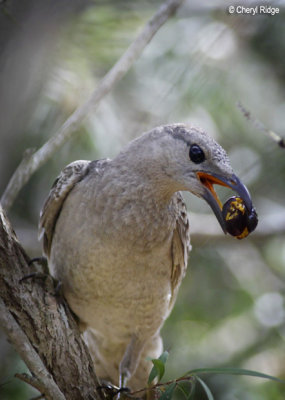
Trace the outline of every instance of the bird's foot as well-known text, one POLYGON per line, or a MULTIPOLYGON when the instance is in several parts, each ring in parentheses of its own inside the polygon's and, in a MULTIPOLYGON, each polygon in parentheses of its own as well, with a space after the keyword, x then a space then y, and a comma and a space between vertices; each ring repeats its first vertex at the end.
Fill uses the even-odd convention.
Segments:
POLYGON ((49 273, 48 262, 46 257, 42 256, 41 257, 37 257, 30 259, 28 265, 31 266, 35 264, 41 267, 42 269, 43 274, 44 274, 48 275, 49 273))
POLYGON ((102 385, 98 387, 97 386, 97 390, 104 390, 107 394, 109 396, 112 398, 122 399, 126 397, 130 398, 132 397, 127 394, 131 392, 130 388, 126 387, 122 387, 120 388, 108 382, 103 381, 102 385))
POLYGON ((23 276, 19 281, 19 283, 22 283, 27 280, 32 279, 45 279, 49 274, 49 272, 47 260, 45 257, 37 257, 30 259, 28 263, 29 267, 36 265, 36 271, 34 271, 29 274, 23 276), (40 270, 38 267, 39 265, 41 268, 40 270))
POLYGON ((132 398, 133 398, 133 397, 129 395, 131 391, 130 388, 126 387, 120 387, 122 388, 118 389, 117 394, 117 399, 132 398))
POLYGON ((20 285, 21 284, 28 280, 42 280, 43 282, 49 279, 52 281, 52 285, 54 289, 52 294, 56 297, 61 297, 62 295, 62 283, 50 275, 47 260, 45 257, 37 257, 32 259, 31 259, 28 264, 30 266, 36 264, 40 266, 42 270, 35 271, 23 276, 19 281, 20 285))

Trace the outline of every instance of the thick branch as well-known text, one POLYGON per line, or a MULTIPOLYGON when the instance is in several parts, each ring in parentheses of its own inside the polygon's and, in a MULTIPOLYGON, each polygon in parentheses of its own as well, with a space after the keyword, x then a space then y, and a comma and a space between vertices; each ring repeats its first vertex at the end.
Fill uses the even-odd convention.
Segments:
POLYGON ((175 12, 184 0, 169 0, 163 4, 152 18, 147 23, 141 32, 118 61, 100 82, 88 100, 82 106, 78 107, 75 111, 65 122, 56 134, 28 159, 24 159, 13 175, 2 197, 1 202, 2 206, 7 210, 10 208, 19 192, 35 171, 49 159, 74 133, 82 121, 91 110, 94 111, 104 96, 109 93, 113 86, 123 77, 140 55, 155 34, 159 29, 175 12))
POLYGON ((0 209, 0 323, 15 348, 27 365, 38 384, 37 388, 44 388, 43 393, 47 399, 56 400, 71 399, 69 400, 99 399, 101 394, 95 392, 100 384, 93 369, 93 364, 86 346, 82 339, 76 322, 64 299, 56 295, 52 278, 48 276, 44 279, 27 279, 20 283, 21 278, 31 273, 31 268, 27 263, 28 258, 18 241, 4 213, 0 209))

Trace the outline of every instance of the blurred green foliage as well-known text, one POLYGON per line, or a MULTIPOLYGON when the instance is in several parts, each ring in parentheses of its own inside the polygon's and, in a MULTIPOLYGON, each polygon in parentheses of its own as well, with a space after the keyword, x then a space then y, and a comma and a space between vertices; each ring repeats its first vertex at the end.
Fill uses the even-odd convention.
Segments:
MULTIPOLYGON (((37 223, 39 211, 53 181, 64 165, 76 159, 93 159, 114 156, 126 142, 157 125, 172 122, 183 122, 199 125, 217 139, 229 153, 235 171, 249 188, 259 215, 259 228, 249 239, 240 242, 230 237, 207 237, 207 226, 202 227, 206 235, 193 236, 189 268, 174 309, 162 331, 165 347, 169 352, 165 379, 173 379, 194 368, 207 367, 235 367, 252 369, 285 379, 285 307, 284 303, 285 273, 285 152, 267 136, 244 117, 237 106, 239 101, 268 128, 284 136, 285 126, 284 66, 285 20, 284 10, 273 16, 229 15, 224 7, 199 8, 199 2, 188 3, 158 33, 127 75, 102 102, 98 110, 87 119, 76 136, 42 168, 34 176, 22 191, 13 208, 10 215, 20 239, 31 256, 39 254, 41 250, 37 240, 37 223)), ((20 160, 25 149, 40 146, 49 138, 77 106, 86 99, 98 82, 132 41, 140 28, 155 10, 159 2, 141 1, 117 1, 95 2, 89 9, 75 17, 61 31, 52 54, 53 62, 38 98, 36 107, 22 131, 15 133, 13 151, 4 170, 6 183, 20 160)), ((217 400, 284 400, 285 386, 279 383, 248 377, 211 375, 203 377, 217 400)), ((23 367, 3 337, 1 341, 0 396, 3 400, 29 399, 32 395, 26 385, 13 378, 14 372, 22 372, 23 367)), ((196 213, 210 213, 206 204, 191 196, 186 196, 190 215, 194 219, 196 213)), ((193 400, 204 400, 205 396, 200 386, 193 400)), ((5 147, 5 134, 2 139, 2 152, 5 147)))

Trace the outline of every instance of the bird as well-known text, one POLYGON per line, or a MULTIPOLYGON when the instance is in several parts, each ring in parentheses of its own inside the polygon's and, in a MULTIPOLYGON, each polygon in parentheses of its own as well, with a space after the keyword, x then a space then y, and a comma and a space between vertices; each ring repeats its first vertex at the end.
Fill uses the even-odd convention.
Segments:
POLYGON ((75 161, 65 167, 54 183, 41 211, 39 225, 40 235, 43 239, 43 253, 47 257, 51 274, 61 282, 64 295, 69 305, 78 318, 83 337, 89 347, 97 376, 117 387, 128 387, 133 391, 146 387, 152 364, 150 359, 158 358, 164 349, 160 331, 175 303, 178 291, 186 272, 190 248, 190 223, 184 200, 181 192, 188 191, 206 201, 212 209, 222 229, 226 233, 225 222, 222 213, 222 204, 213 186, 217 184, 229 187, 241 197, 247 209, 252 210, 252 201, 248 189, 233 172, 227 153, 213 138, 200 128, 180 123, 159 126, 134 139, 113 158, 92 161, 82 160, 75 161))

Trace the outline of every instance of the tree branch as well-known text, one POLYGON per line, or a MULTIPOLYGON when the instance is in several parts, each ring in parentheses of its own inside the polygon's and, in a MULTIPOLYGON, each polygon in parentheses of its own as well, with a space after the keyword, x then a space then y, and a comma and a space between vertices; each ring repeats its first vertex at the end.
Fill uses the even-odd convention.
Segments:
POLYGON ((99 399, 103 396, 102 391, 96 389, 101 385, 95 374, 89 352, 81 336, 75 319, 64 299, 58 297, 55 291, 53 279, 48 275, 43 279, 27 279, 20 283, 22 278, 30 273, 32 268, 28 264, 28 257, 18 241, 3 211, 0 206, 0 323, 7 336, 32 373, 33 386, 37 387, 47 400, 62 400, 99 399))
POLYGON ((73 114, 68 118, 55 135, 28 159, 26 157, 19 165, 8 184, 6 189, 1 199, 2 206, 7 210, 10 208, 19 192, 37 169, 41 166, 73 135, 80 124, 90 111, 94 111, 104 96, 109 93, 113 86, 125 75, 132 65, 138 58, 148 43, 159 29, 175 12, 184 0, 168 0, 162 5, 151 19, 147 23, 141 32, 128 48, 123 55, 99 83, 97 87, 86 102, 75 110, 73 114))
MULTIPOLYGON (((48 396, 46 394, 46 392, 45 385, 36 378, 33 376, 29 375, 25 373, 21 374, 20 373, 16 373, 15 376, 17 378, 28 384, 38 390, 41 394, 35 398, 46 398, 47 400, 48 396)), ((63 397, 60 398, 66 399, 60 391, 59 395, 63 397)), ((57 393, 53 394, 53 395, 57 396, 57 393)))
POLYGON ((32 384, 49 400, 65 400, 64 396, 54 381, 51 375, 47 370, 39 356, 23 331, 19 326, 11 313, 6 307, 2 299, 0 297, 0 324, 9 339, 16 349, 21 358, 23 359, 28 367, 32 371, 37 371, 36 375, 38 376, 37 382, 41 382, 41 384, 32 384))

